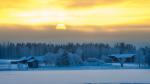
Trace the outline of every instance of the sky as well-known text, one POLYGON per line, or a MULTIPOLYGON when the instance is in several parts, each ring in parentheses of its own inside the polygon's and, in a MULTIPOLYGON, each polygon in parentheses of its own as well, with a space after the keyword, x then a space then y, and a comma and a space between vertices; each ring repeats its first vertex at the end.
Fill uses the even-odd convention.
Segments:
POLYGON ((50 41, 55 40, 59 42, 63 40, 64 41, 72 41, 81 42, 85 41, 92 42, 114 42, 121 41, 137 43, 145 43, 150 41, 150 37, 149 39, 150 33, 150 0, 0 0, 0 40, 3 41, 50 41))

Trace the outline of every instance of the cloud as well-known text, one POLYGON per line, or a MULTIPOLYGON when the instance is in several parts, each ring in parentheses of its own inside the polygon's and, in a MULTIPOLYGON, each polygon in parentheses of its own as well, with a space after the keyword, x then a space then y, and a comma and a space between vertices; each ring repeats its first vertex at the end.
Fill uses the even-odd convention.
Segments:
POLYGON ((141 0, 0 0, 0 24, 18 24, 31 25, 35 24, 36 25, 51 24, 55 25, 60 23, 61 22, 68 25, 95 25, 99 26, 106 25, 114 25, 127 24, 125 25, 134 24, 140 24, 142 23, 149 24, 150 17, 150 13, 148 10, 150 9, 149 0, 145 1, 141 0))
POLYGON ((63 0, 59 2, 61 4, 68 8, 76 8, 74 9, 79 8, 84 8, 88 7, 97 6, 99 5, 100 6, 108 5, 118 3, 123 1, 125 0, 63 0))
POLYGON ((51 4, 53 6, 55 5, 61 7, 72 8, 76 8, 74 9, 79 8, 84 8, 94 6, 100 5, 101 6, 113 4, 118 3, 126 0, 0 0, 0 8, 28 8, 32 6, 38 7, 49 6, 50 8, 51 4))

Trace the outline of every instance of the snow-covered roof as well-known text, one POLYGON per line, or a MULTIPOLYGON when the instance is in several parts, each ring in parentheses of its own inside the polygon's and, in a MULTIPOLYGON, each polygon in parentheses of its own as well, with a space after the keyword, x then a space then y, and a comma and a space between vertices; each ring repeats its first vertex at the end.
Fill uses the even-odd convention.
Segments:
POLYGON ((26 62, 32 62, 37 61, 35 59, 31 59, 26 62))
POLYGON ((19 61, 26 60, 30 60, 34 59, 38 61, 43 61, 44 60, 44 56, 30 56, 26 57, 22 57, 19 61))
POLYGON ((26 60, 29 60, 34 58, 34 56, 33 56, 26 57, 26 60))
POLYGON ((113 55, 109 55, 117 58, 126 58, 135 56, 137 54, 111 54, 113 55))

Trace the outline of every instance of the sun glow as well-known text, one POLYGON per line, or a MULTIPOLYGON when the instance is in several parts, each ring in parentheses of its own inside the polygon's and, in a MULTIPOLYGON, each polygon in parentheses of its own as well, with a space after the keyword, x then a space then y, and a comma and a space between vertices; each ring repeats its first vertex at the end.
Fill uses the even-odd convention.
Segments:
POLYGON ((65 24, 57 24, 56 27, 57 30, 66 30, 67 29, 65 24))

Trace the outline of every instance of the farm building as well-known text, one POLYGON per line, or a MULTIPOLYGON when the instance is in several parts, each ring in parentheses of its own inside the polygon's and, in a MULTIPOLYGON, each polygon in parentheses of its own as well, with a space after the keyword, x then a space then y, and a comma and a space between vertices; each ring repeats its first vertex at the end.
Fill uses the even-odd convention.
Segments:
POLYGON ((134 57, 135 59, 136 54, 113 54, 108 57, 112 58, 112 61, 115 62, 119 62, 120 60, 118 59, 125 59, 125 62, 131 63, 134 62, 134 57))

